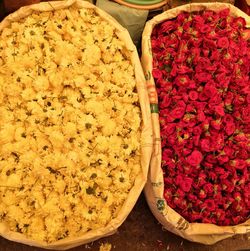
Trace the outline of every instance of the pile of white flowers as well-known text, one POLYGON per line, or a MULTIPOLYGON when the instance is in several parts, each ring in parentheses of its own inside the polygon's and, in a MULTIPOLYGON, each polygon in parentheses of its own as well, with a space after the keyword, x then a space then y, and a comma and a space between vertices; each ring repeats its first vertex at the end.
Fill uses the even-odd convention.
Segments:
POLYGON ((68 237, 79 236, 86 232, 106 225, 117 216, 133 185, 136 177, 141 171, 140 160, 141 113, 139 105, 135 76, 130 54, 125 45, 117 36, 115 28, 97 14, 93 9, 76 9, 72 8, 49 12, 34 12, 30 16, 12 24, 0 32, 0 222, 6 223, 11 230, 22 233, 31 239, 51 242, 68 237))

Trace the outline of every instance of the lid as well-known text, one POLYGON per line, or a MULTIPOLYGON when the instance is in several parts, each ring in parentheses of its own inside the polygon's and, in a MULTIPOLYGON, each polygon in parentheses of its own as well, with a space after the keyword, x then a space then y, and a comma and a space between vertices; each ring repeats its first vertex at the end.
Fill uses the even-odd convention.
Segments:
POLYGON ((167 3, 167 0, 113 0, 116 2, 123 5, 134 8, 138 9, 142 9, 147 10, 160 8, 161 7, 167 3))

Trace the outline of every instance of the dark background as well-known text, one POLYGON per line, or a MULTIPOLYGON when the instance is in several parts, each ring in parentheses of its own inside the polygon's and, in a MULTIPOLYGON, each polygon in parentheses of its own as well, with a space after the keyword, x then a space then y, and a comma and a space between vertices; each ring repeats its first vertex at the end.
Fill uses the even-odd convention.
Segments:
MULTIPOLYGON (((190 251, 229 251, 250 250, 250 235, 238 235, 228 239, 221 241, 214 245, 208 246, 187 241, 163 229, 161 225, 159 224, 150 211, 145 200, 144 195, 141 195, 133 210, 121 227, 118 229, 117 233, 109 237, 98 240, 94 242, 71 249, 69 251, 98 251, 102 243, 108 243, 112 244, 112 251, 190 251)), ((12 242, 0 237, 0 251, 43 251, 44 249, 33 247, 31 247, 17 243, 12 242)), ((0 0, 0 21, 6 13, 11 11, 19 5, 32 0, 0 0), (4 3, 8 5, 8 10, 4 9, 4 3)))

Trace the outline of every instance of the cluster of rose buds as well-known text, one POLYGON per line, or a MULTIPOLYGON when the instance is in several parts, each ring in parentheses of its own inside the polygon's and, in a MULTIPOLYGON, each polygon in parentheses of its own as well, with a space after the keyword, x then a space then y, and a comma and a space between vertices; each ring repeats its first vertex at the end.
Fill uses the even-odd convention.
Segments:
POLYGON ((228 8, 218 12, 208 10, 190 13, 184 12, 180 14, 174 19, 165 21, 155 27, 152 34, 153 72, 158 95, 162 151, 162 165, 165 186, 164 195, 168 205, 190 222, 213 223, 221 226, 234 225, 244 222, 249 218, 250 210, 250 76, 250 30, 246 28, 246 23, 243 18, 231 16, 228 8))

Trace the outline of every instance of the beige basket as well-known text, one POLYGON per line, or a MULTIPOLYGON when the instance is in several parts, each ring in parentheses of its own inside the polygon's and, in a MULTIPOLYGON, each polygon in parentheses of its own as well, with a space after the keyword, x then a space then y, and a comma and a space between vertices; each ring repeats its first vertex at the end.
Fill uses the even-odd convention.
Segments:
POLYGON ((11 22, 21 20, 19 19, 29 16, 34 11, 52 11, 58 9, 69 8, 70 6, 74 6, 78 8, 84 8, 93 9, 104 19, 116 28, 118 37, 126 43, 126 47, 132 52, 132 62, 134 66, 141 109, 143 124, 142 122, 141 145, 141 166, 142 170, 136 179, 134 185, 130 191, 124 204, 117 217, 114 219, 106 226, 96 230, 91 230, 82 236, 69 238, 57 241, 49 244, 45 242, 40 242, 28 239, 22 234, 10 231, 7 226, 2 223, 0 225, 0 235, 9 240, 43 248, 50 249, 64 250, 78 246, 115 233, 117 229, 124 221, 132 209, 136 202, 146 182, 149 164, 152 151, 152 127, 148 95, 144 75, 136 49, 131 39, 127 30, 123 28, 120 24, 107 14, 93 5, 85 1, 77 0, 69 0, 63 1, 46 2, 23 7, 14 13, 5 18, 0 24, 0 30, 8 26, 11 22))
POLYGON ((188 4, 167 11, 155 17, 147 23, 143 33, 142 42, 142 63, 147 82, 149 97, 150 98, 153 126, 154 148, 151 160, 148 178, 144 191, 146 196, 147 201, 152 211, 155 216, 163 226, 166 229, 188 240, 205 244, 213 244, 221 240, 232 236, 236 234, 241 234, 250 233, 250 220, 236 226, 230 226, 222 227, 212 224, 190 223, 183 218, 183 217, 168 206, 163 196, 164 187, 163 174, 161 167, 161 145, 157 94, 154 80, 152 76, 152 61, 151 38, 151 34, 154 26, 165 20, 175 18, 181 11, 188 11, 188 12, 204 10, 208 9, 216 11, 226 8, 229 8, 231 13, 236 16, 240 16, 245 18, 248 27, 250 27, 250 17, 232 5, 231 4, 217 3, 196 3, 194 4, 188 4))

